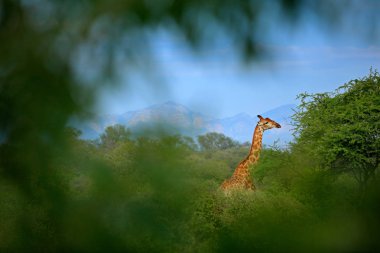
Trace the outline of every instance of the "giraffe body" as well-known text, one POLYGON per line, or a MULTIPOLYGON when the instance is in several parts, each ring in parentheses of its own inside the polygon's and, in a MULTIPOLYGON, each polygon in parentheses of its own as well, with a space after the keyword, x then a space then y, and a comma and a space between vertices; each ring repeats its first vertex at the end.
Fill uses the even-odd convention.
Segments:
POLYGON ((228 179, 223 182, 220 188, 226 193, 232 190, 248 190, 255 191, 255 187, 252 181, 249 168, 254 165, 258 162, 262 145, 262 140, 264 131, 273 128, 281 128, 280 124, 268 118, 264 118, 259 115, 258 116, 260 120, 257 124, 253 136, 252 144, 250 150, 250 151, 247 157, 239 163, 232 176, 228 179))

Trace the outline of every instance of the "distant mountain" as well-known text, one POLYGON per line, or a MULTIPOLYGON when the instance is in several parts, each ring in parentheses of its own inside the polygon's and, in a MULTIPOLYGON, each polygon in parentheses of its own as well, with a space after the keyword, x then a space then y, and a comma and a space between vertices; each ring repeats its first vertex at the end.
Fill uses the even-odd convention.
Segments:
POLYGON ((211 131, 223 133, 223 134, 241 142, 251 141, 252 137, 253 131, 259 119, 253 117, 245 113, 241 113, 234 116, 220 119, 216 119, 211 122, 207 132, 211 132, 211 131))
MULTIPOLYGON (((246 113, 241 113, 231 117, 221 119, 217 119, 213 121, 215 127, 207 129, 210 131, 214 131, 222 133, 232 138, 241 142, 251 141, 254 128, 259 120, 255 115, 254 117, 246 113)), ((289 142, 293 139, 291 132, 291 116, 295 107, 293 104, 289 104, 278 107, 266 112, 260 113, 264 117, 268 117, 274 120, 279 123, 283 127, 265 133, 264 144, 269 145, 273 144, 275 141, 279 141, 278 145, 283 145, 289 142)))
MULTIPOLYGON (((99 116, 88 122, 84 122, 73 124, 82 131, 82 138, 87 139, 91 139, 98 138, 107 126, 118 124, 124 125, 134 133, 144 132, 149 129, 157 129, 157 126, 162 126, 160 129, 165 132, 173 134, 182 134, 194 137, 209 132, 219 132, 241 142, 251 141, 254 128, 258 119, 246 113, 241 113, 234 116, 220 119, 212 118, 191 110, 184 106, 173 102, 166 102, 166 103, 154 105, 140 110, 131 111, 118 115, 105 115, 99 116)), ((292 140, 292 136, 290 130, 290 117, 293 113, 292 109, 296 105, 284 105, 263 113, 262 116, 271 118, 281 124, 282 128, 267 132, 264 140, 264 144, 271 144, 278 139, 281 145, 292 140)))

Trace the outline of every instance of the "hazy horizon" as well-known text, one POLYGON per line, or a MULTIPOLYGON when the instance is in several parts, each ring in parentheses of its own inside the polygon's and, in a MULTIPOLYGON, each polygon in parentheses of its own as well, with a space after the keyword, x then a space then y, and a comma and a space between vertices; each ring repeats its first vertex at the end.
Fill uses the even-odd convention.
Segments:
POLYGON ((183 106, 192 112, 201 114, 208 117, 218 119, 225 119, 234 117, 241 114, 246 114, 250 116, 251 117, 255 117, 259 114, 263 114, 263 116, 267 113, 271 111, 276 110, 283 107, 288 107, 292 106, 295 107, 298 105, 294 103, 292 105, 291 103, 287 104, 280 105, 272 108, 268 108, 266 111, 248 112, 243 111, 235 113, 235 114, 218 117, 218 115, 212 115, 208 113, 203 113, 202 111, 198 111, 196 108, 192 108, 190 104, 190 106, 173 100, 168 100, 160 103, 148 104, 146 106, 129 110, 122 112, 107 113, 99 114, 95 113, 96 116, 101 116, 99 117, 108 116, 120 116, 124 114, 136 112, 151 108, 156 106, 160 106, 166 104, 174 104, 179 106, 183 106))

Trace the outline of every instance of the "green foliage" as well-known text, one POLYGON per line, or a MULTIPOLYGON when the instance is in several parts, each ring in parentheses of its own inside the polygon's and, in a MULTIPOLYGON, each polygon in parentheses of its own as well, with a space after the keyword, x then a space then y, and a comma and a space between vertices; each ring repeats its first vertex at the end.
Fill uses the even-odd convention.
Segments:
MULTIPOLYGON (((76 138, 71 131, 66 138, 71 151, 54 160, 56 177, 60 179, 59 189, 65 194, 57 200, 64 202, 54 220, 43 205, 33 203, 16 189, 15 184, 2 183, 0 214, 2 218, 0 233, 3 239, 0 244, 1 249, 25 249, 18 242, 26 240, 30 233, 20 232, 27 218, 30 232, 50 237, 49 241, 43 240, 45 248, 87 251, 119 250, 138 251, 171 252, 186 251, 190 252, 273 251, 297 252, 312 251, 352 251, 377 248, 376 240, 370 239, 369 235, 376 233, 378 221, 374 207, 378 192, 376 187, 362 199, 352 178, 347 175, 340 176, 312 167, 313 163, 299 162, 306 157, 296 151, 276 149, 263 149, 259 165, 253 168, 253 176, 258 187, 258 192, 245 194, 237 193, 230 197, 226 197, 218 191, 219 184, 232 173, 232 169, 248 151, 248 147, 237 147, 214 152, 189 149, 188 139, 180 136, 164 136, 152 139, 144 138, 120 141, 112 150, 76 138), (362 213, 368 213, 368 219, 362 219, 362 213), (231 160, 236 161, 235 165, 231 165, 231 160), (309 164, 309 168, 303 166, 309 164)), ((37 249, 42 239, 29 241, 37 249)))
POLYGON ((331 93, 308 94, 304 93, 299 96, 301 102, 298 112, 293 116, 296 123, 296 131, 298 135, 297 144, 308 151, 316 159, 320 161, 320 166, 324 167, 328 167, 336 171, 347 171, 352 172, 361 184, 366 184, 369 179, 373 179, 379 166, 380 158, 380 77, 377 71, 371 71, 370 74, 362 79, 358 80, 353 80, 331 93))
POLYGON ((207 133, 203 135, 198 136, 198 142, 202 150, 210 150, 208 151, 223 150, 235 147, 239 145, 239 143, 235 141, 221 133, 211 132, 212 133, 207 133))
POLYGON ((129 129, 126 129, 125 126, 118 124, 112 126, 108 126, 105 130, 105 132, 101 134, 100 139, 102 147, 106 149, 111 149, 115 147, 119 143, 129 140, 131 136, 129 129))
MULTIPOLYGON (((153 139, 143 138, 130 141, 128 131, 119 126, 108 129, 102 136, 103 146, 78 139, 80 132, 66 127, 73 117, 82 117, 93 109, 95 94, 101 84, 113 83, 120 72, 129 74, 140 69, 146 77, 153 74, 146 31, 164 27, 173 34, 186 37, 191 45, 203 46, 216 37, 214 31, 221 32, 233 40, 237 50, 244 59, 252 59, 264 27, 260 21, 264 10, 275 9, 272 2, 215 0, 163 1, 60 1, 34 0, 26 1, 0 0, 0 252, 111 252, 116 251, 139 252, 152 252, 279 251, 379 251, 378 232, 380 225, 378 216, 379 190, 375 180, 360 199, 350 176, 332 175, 318 168, 312 147, 305 141, 290 152, 278 150, 263 152, 262 164, 253 173, 260 187, 256 194, 238 194, 230 199, 218 193, 218 186, 228 176, 245 151, 229 140, 216 143, 217 151, 197 151, 194 140, 179 136, 163 136, 153 139)), ((339 107, 345 107, 369 113, 361 115, 365 131, 359 133, 351 140, 363 146, 362 137, 377 147, 378 135, 375 127, 366 125, 367 119, 376 120, 377 100, 371 100, 378 94, 370 82, 379 75, 374 74, 366 81, 361 79, 348 88, 349 97, 340 96, 341 102, 331 97, 322 99, 339 107), (352 108, 346 100, 360 99, 361 106, 352 108), (361 97, 369 98, 366 104, 361 97)), ((297 13, 301 6, 308 6, 309 1, 295 1, 283 0, 278 3, 289 14, 297 13)), ((371 161, 372 152, 358 156, 360 164, 367 164, 371 161)), ((341 133, 337 132, 330 140, 339 147, 341 133)), ((159 82, 152 82, 153 93, 159 82)), ((319 119, 318 114, 308 114, 315 119, 319 119)), ((319 7, 331 7, 322 2, 319 7)))

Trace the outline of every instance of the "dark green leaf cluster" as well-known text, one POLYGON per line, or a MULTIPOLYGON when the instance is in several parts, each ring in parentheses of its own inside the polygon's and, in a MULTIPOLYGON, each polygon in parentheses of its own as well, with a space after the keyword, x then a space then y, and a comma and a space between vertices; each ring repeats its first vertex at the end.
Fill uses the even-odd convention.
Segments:
POLYGON ((359 182, 365 184, 369 179, 373 179, 379 166, 380 160, 380 79, 378 71, 371 71, 369 75, 361 79, 353 80, 342 86, 334 92, 330 93, 308 94, 304 93, 299 96, 301 103, 293 119, 296 123, 297 146, 307 149, 312 153, 313 157, 320 162, 320 166, 327 167, 336 171, 348 171, 353 172, 359 182))
POLYGON ((112 148, 116 146, 118 142, 123 142, 129 140, 131 136, 131 134, 129 130, 125 128, 125 126, 117 124, 113 126, 109 126, 105 129, 104 133, 101 134, 100 138, 101 144, 104 148, 108 149, 112 148))
POLYGON ((202 150, 216 151, 217 150, 223 150, 239 146, 239 143, 221 133, 211 132, 212 133, 207 133, 203 135, 198 136, 198 142, 202 150))

